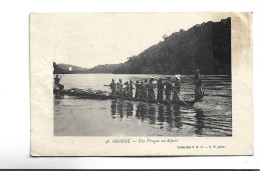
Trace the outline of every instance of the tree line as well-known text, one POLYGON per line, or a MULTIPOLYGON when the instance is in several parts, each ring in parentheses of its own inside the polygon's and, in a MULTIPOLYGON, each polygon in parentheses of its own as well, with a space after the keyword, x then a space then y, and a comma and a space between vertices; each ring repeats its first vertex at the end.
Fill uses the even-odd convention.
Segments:
POLYGON ((190 74, 197 68, 199 68, 202 74, 231 74, 231 17, 226 19, 223 19, 219 22, 214 22, 210 21, 206 23, 198 24, 194 26, 186 31, 182 29, 178 32, 173 33, 169 36, 164 36, 162 41, 157 44, 152 46, 135 56, 128 57, 128 61, 120 64, 114 64, 100 65, 90 69, 81 69, 73 72, 84 73, 103 73, 126 74, 190 74))
POLYGON ((164 41, 160 42, 156 45, 152 46, 136 56, 131 57, 128 61, 121 66, 115 69, 113 73, 120 74, 124 73, 127 74, 175 74, 179 73, 184 74, 190 74, 195 68, 199 68, 202 74, 231 74, 231 18, 221 20, 220 22, 209 22, 196 25, 186 31, 182 30, 164 38, 164 41))

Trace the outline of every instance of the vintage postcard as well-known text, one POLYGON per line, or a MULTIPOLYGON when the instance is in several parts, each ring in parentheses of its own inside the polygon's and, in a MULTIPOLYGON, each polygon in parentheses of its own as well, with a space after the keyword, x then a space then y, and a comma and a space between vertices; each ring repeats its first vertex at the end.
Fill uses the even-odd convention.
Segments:
POLYGON ((204 155, 253 155, 253 103, 252 40, 252 12, 197 12, 185 13, 30 13, 30 60, 31 92, 31 156, 181 156, 204 155))

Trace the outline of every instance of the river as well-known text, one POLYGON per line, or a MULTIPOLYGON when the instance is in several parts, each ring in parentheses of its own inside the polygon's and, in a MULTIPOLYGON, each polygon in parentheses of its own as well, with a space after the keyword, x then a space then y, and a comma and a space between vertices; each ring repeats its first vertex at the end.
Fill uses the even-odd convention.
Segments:
MULTIPOLYGON (((203 86, 205 93, 204 101, 197 103, 193 106, 161 105, 142 102, 138 102, 114 100, 103 100, 81 99, 70 96, 65 96, 59 99, 54 98, 54 135, 57 136, 166 136, 170 137, 177 136, 187 137, 194 136, 200 136, 204 137, 211 136, 232 136, 232 105, 231 76, 227 75, 203 75, 203 86)), ((64 85, 65 89, 74 88, 90 88, 96 90, 109 91, 102 85, 110 83, 113 77, 117 82, 120 77, 124 82, 131 80, 135 81, 150 77, 152 75, 134 75, 128 74, 124 75, 118 74, 68 74, 63 75, 60 83, 64 85)), ((182 83, 181 96, 186 100, 192 100, 194 97, 194 85, 190 76, 182 76, 182 83)), ((157 78, 162 77, 162 75, 153 75, 157 78)))

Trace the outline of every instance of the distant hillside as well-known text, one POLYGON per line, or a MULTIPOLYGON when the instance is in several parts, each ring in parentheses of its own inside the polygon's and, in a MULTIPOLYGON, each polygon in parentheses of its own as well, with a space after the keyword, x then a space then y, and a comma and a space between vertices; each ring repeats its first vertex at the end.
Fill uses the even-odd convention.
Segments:
POLYGON ((112 73, 117 69, 122 66, 123 66, 123 63, 119 63, 121 64, 113 64, 99 65, 94 67, 88 70, 90 71, 87 72, 92 73, 112 73))
POLYGON ((94 67, 90 69, 79 67, 74 65, 66 64, 56 64, 54 61, 53 65, 54 69, 54 74, 73 74, 90 73, 113 73, 117 68, 122 66, 124 64, 113 64, 99 65, 94 67), (69 69, 71 66, 72 70, 70 71, 69 69))
POLYGON ((53 61, 54 72, 52 73, 57 74, 69 74, 84 73, 88 73, 89 69, 84 68, 73 65, 67 64, 57 64, 54 62, 53 61), (70 71, 69 69, 71 66, 72 70, 70 71))
POLYGON ((186 31, 182 30, 164 38, 164 41, 152 46, 136 56, 130 57, 130 59, 121 66, 114 70, 114 73, 120 74, 124 73, 131 74, 175 74, 179 73, 184 74, 190 74, 195 68, 199 68, 202 74, 231 74, 231 18, 221 20, 220 22, 209 22, 196 25, 186 31))
POLYGON ((196 25, 186 31, 182 29, 178 32, 174 33, 167 37, 164 37, 164 41, 150 47, 138 55, 136 56, 129 57, 127 62, 119 64, 113 64, 99 65, 89 69, 79 67, 71 65, 54 63, 54 73, 64 74, 65 73, 104 73, 127 74, 178 74, 176 73, 185 74, 192 74, 193 69, 199 68, 202 74, 231 74, 231 17, 226 19, 223 19, 219 22, 209 22, 196 25), (73 71, 69 71, 69 67, 73 67, 73 71))

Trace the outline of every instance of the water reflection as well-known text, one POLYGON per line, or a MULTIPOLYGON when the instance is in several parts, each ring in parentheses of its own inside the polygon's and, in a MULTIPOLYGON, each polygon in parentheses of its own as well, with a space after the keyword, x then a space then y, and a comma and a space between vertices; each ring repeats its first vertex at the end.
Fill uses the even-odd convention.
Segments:
POLYGON ((112 100, 111 109, 111 114, 113 118, 116 118, 117 113, 116 109, 117 111, 116 107, 117 108, 116 102, 115 104, 112 100))
POLYGON ((155 114, 155 110, 156 112, 155 107, 156 106, 151 106, 153 105, 149 106, 148 107, 148 114, 147 112, 148 116, 147 114, 149 121, 150 124, 155 124, 156 119, 155 114))
POLYGON ((165 122, 164 110, 162 105, 158 106, 158 115, 157 120, 160 122, 165 122))
POLYGON ((127 118, 133 116, 133 112, 134 108, 133 107, 133 103, 130 102, 126 104, 126 114, 127 118))
POLYGON ((123 118, 124 114, 123 115, 123 110, 124 104, 123 106, 123 101, 120 101, 117 105, 117 112, 120 116, 120 118, 123 118))
POLYGON ((202 110, 198 109, 197 108, 195 117, 196 119, 196 123, 195 125, 197 129, 196 128, 195 132, 197 135, 202 135, 202 131, 205 126, 204 121, 204 117, 205 117, 202 110))
POLYGON ((150 124, 153 128, 158 129, 162 129, 169 132, 173 132, 177 133, 182 131, 185 129, 189 128, 190 131, 199 136, 202 136, 208 133, 204 129, 211 129, 216 127, 215 123, 205 122, 209 119, 202 110, 191 107, 174 105, 163 105, 151 104, 140 102, 118 101, 115 100, 111 102, 111 115, 113 119, 117 119, 122 120, 122 118, 126 118, 129 120, 139 120, 145 124, 150 124))
MULTIPOLYGON (((165 129, 171 132, 174 131, 178 131, 182 129, 183 123, 182 125, 181 110, 180 112, 181 107, 177 105, 161 105, 142 103, 138 103, 122 101, 112 101, 111 104, 111 114, 113 119, 118 119, 118 118, 122 119, 123 117, 135 119, 140 120, 140 121, 149 123, 151 125, 156 128, 165 129)), ((198 115, 198 124, 200 124, 200 115, 198 115)))
MULTIPOLYGON (((205 80, 204 88, 208 104, 198 104, 198 106, 177 106, 150 104, 143 102, 137 102, 109 100, 81 99, 76 97, 60 96, 54 96, 54 119, 56 135, 74 135, 95 136, 100 135, 104 136, 119 135, 144 136, 206 136, 232 136, 232 117, 231 76, 212 76, 203 76, 205 80), (75 126, 68 125, 69 120, 75 126), (77 119, 71 119, 72 116, 76 116, 77 119), (70 114, 73 110, 74 115, 70 114)), ((128 74, 124 75, 104 74, 65 74, 61 80, 61 84, 65 85, 65 89, 74 87, 87 89, 88 88, 106 91, 104 84, 110 82, 112 78, 116 79, 131 80, 136 81, 147 77, 147 75, 132 75, 128 74)), ((182 94, 184 99, 189 99, 193 98, 194 89, 193 84, 184 81, 188 77, 183 76, 182 88, 183 86, 182 94)), ((155 77, 161 77, 159 75, 155 77)))
POLYGON ((62 94, 54 94, 54 99, 64 99, 64 95, 62 94))
POLYGON ((176 105, 172 108, 174 108, 174 112, 173 110, 174 115, 173 124, 174 122, 173 127, 176 127, 179 131, 182 126, 181 119, 181 117, 180 106, 176 105))
POLYGON ((137 119, 141 119, 141 121, 144 121, 147 115, 147 111, 148 113, 147 109, 147 105, 142 103, 139 103, 141 104, 137 105, 136 113, 136 117, 137 119))

